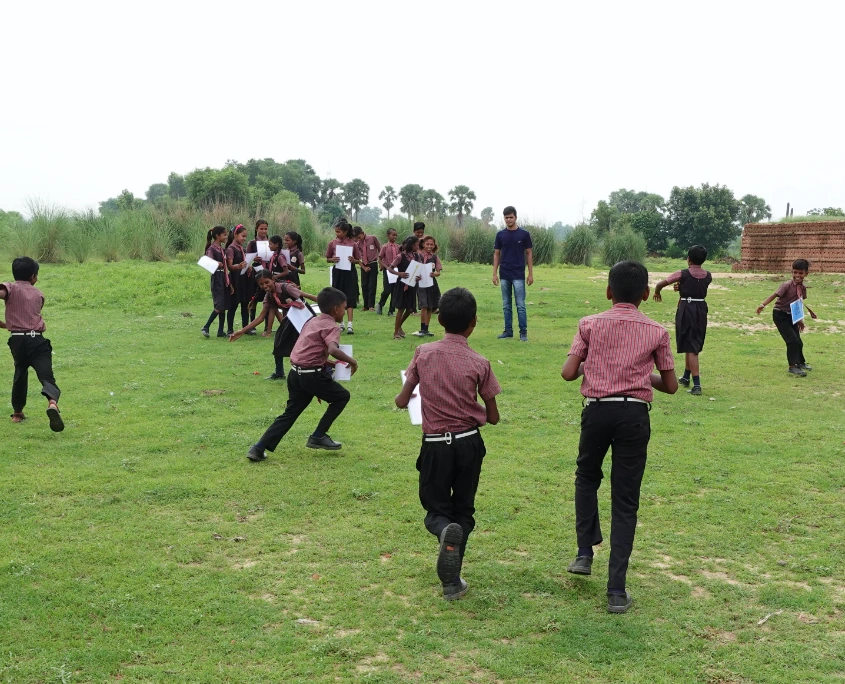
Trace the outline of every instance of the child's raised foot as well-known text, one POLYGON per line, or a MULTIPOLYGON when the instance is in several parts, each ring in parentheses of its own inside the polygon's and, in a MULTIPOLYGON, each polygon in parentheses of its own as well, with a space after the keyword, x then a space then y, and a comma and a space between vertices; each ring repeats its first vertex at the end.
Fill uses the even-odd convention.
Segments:
POLYGON ((47 417, 48 415, 51 430, 55 432, 61 432, 64 428, 64 423, 61 417, 59 410, 55 401, 50 401, 47 411, 47 417))
POLYGON ((16 412, 11 415, 11 422, 16 423, 20 423, 24 421, 25 419, 25 415, 21 412, 16 412))

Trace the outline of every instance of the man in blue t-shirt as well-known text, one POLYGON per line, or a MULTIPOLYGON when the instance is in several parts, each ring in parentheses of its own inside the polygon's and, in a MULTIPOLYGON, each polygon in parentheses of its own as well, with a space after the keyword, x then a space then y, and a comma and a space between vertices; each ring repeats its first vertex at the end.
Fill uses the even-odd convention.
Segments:
POLYGON ((520 335, 520 341, 527 342, 527 314, 525 304, 526 287, 525 271, 526 261, 528 268, 527 285, 533 285, 533 263, 532 242, 529 232, 517 226, 517 212, 513 206, 507 206, 503 212, 506 228, 498 232, 495 237, 492 281, 494 285, 501 284, 504 318, 504 332, 497 337, 501 339, 513 337, 512 291, 515 295, 520 335))

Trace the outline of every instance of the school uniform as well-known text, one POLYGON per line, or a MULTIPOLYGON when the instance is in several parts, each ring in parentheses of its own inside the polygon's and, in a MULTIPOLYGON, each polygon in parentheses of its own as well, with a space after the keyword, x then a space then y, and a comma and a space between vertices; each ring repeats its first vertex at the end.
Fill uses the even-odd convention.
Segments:
MULTIPOLYGON (((246 273, 241 274, 241 269, 237 268, 229 273, 229 279, 234 291, 231 297, 228 315, 228 330, 233 331, 234 316, 240 306, 241 309, 242 328, 249 323, 248 305, 255 292, 254 280, 250 274, 246 273)), ((227 259, 236 265, 246 261, 246 253, 242 246, 232 243, 226 250, 227 259)))
POLYGON ((395 309, 393 298, 395 283, 390 283, 388 279, 388 273, 387 269, 400 252, 400 246, 396 243, 389 242, 382 246, 379 255, 379 266, 382 271, 383 289, 378 303, 380 307, 384 307, 389 297, 391 300, 389 311, 391 315, 395 309))
MULTIPOLYGON (((412 285, 408 285, 400 280, 395 283, 393 302, 392 306, 397 310, 416 310, 417 290, 416 283, 412 285)), ((400 273, 406 272, 411 261, 419 261, 419 255, 415 252, 410 254, 405 252, 402 252, 394 259, 390 266, 395 270, 400 273)))
MULTIPOLYGON (((290 251, 290 259, 289 266, 293 269, 300 269, 305 262, 303 253, 299 249, 294 247, 290 251)), ((299 287, 300 282, 300 273, 296 270, 289 270, 287 279, 299 287)))
POLYGON ((709 286, 712 281, 712 275, 698 265, 690 265, 689 268, 671 274, 666 280, 668 284, 679 283, 679 293, 680 297, 675 319, 676 349, 677 353, 693 353, 698 354, 702 351, 706 334, 708 309, 706 298, 709 286))
POLYGON ((302 292, 293 284, 287 281, 274 282, 274 293, 265 293, 263 306, 267 311, 267 315, 275 317, 278 310, 284 312, 284 319, 276 331, 274 339, 273 355, 275 360, 275 369, 274 374, 279 377, 284 377, 283 357, 289 357, 299 336, 295 326, 289 322, 286 314, 289 308, 286 300, 301 300, 302 292))
POLYGON ((217 271, 211 274, 210 281, 211 292, 213 301, 213 306, 216 311, 224 311, 229 308, 231 299, 231 294, 229 290, 230 278, 226 263, 226 253, 225 248, 212 243, 207 249, 205 255, 221 264, 217 271))
POLYGON ((381 248, 380 244, 376 237, 372 235, 367 235, 358 243, 361 253, 362 263, 368 266, 370 270, 365 272, 362 268, 361 281, 361 286, 363 301, 363 307, 367 309, 375 307, 378 273, 378 260, 381 248))
POLYGON ((597 495, 602 479, 602 464, 607 451, 611 449, 611 544, 609 562, 608 589, 624 590, 629 559, 633 547, 642 478, 645 469, 650 432, 649 409, 654 395, 649 376, 655 367, 660 371, 673 370, 674 363, 667 331, 631 304, 619 303, 606 312, 582 318, 568 354, 584 359, 584 375, 580 390, 586 401, 581 417, 581 430, 575 482, 576 531, 579 548, 589 548, 603 541, 599 520, 597 495))
MULTIPOLYGON (((439 308, 440 290, 437 278, 434 278, 432 286, 425 288, 418 286, 418 301, 420 309, 426 308, 431 311, 435 311, 439 308)), ((442 264, 436 254, 430 254, 424 252, 420 254, 420 259, 422 263, 434 263, 434 271, 442 271, 442 264)))
MULTIPOLYGON (((358 275, 356 265, 351 263, 351 269, 347 271, 337 268, 337 264, 333 264, 332 275, 332 287, 341 290, 347 296, 347 308, 352 309, 357 308, 359 293, 358 275)), ((335 248, 338 246, 349 246, 353 248, 352 256, 356 260, 360 260, 361 254, 358 243, 350 238, 336 239, 329 242, 326 252, 326 259, 336 257, 335 248)))
MULTIPOLYGON (((262 291, 255 276, 255 271, 259 268, 267 268, 269 263, 257 256, 253 260, 251 264, 253 268, 252 278, 254 289, 251 299, 250 304, 261 299, 261 295, 260 294, 262 291)), ((247 244, 246 251, 247 254, 257 254, 258 250, 258 239, 253 239, 247 244)), ((254 319, 254 313, 251 318, 254 319)))
POLYGON ((486 451, 479 428, 486 424, 486 407, 478 402, 477 396, 489 400, 502 392, 488 360, 471 348, 463 335, 446 333, 442 340, 418 346, 406 373, 406 382, 418 384, 422 407, 423 437, 416 468, 419 472, 419 499, 426 513, 424 524, 427 530, 439 539, 444 527, 457 522, 464 530, 459 557, 463 558, 468 538, 474 527, 475 498, 478 487, 481 467, 486 451))
POLYGON ((288 399, 284 413, 277 417, 258 442, 269 451, 273 451, 301 414, 316 397, 329 405, 318 424, 314 434, 325 435, 334 421, 344 409, 350 398, 349 392, 331 377, 326 370, 329 343, 339 344, 340 330, 334 318, 327 314, 322 314, 306 322, 294 346, 290 356, 292 367, 287 376, 288 399))
POLYGON ((791 304, 800 299, 805 300, 807 296, 807 290, 803 283, 798 285, 792 279, 781 285, 775 293, 778 298, 773 309, 773 321, 786 345, 787 358, 790 366, 794 366, 807 363, 803 354, 803 344, 798 323, 792 323, 791 304))
POLYGON ((50 341, 43 335, 46 326, 41 313, 44 303, 44 297, 41 291, 35 287, 28 281, 15 281, 0 284, 0 295, 5 301, 5 322, 10 335, 7 343, 13 357, 15 370, 12 388, 12 405, 14 413, 22 413, 26 404, 28 389, 28 369, 33 368, 42 387, 42 395, 57 402, 60 395, 52 369, 52 349, 50 341))

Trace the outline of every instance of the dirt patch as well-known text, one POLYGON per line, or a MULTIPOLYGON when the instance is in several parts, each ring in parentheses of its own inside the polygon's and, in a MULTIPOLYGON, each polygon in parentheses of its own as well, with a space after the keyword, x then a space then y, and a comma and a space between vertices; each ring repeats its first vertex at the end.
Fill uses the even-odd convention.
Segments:
POLYGON ((245 561, 238 563, 231 564, 233 569, 240 570, 249 568, 254 567, 258 564, 258 561, 252 560, 245 560, 245 561))
POLYGON ((211 396, 222 395, 226 391, 221 389, 208 389, 200 391, 203 396, 211 396))
POLYGON ((695 586, 691 592, 691 597, 701 600, 709 599, 711 596, 710 592, 704 588, 699 586, 695 586))
POLYGON ((739 581, 730 577, 726 572, 713 572, 705 570, 700 570, 701 574, 708 579, 713 579, 722 581, 732 586, 747 586, 739 581))

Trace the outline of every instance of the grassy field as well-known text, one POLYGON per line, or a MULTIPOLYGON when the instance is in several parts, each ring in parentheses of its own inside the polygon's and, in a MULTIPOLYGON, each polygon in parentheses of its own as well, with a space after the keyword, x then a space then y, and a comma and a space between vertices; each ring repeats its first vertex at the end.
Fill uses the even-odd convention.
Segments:
MULTIPOLYGON (((270 459, 257 465, 247 461, 244 453, 286 402, 286 387, 263 379, 272 370, 271 339, 205 340, 198 333, 211 308, 206 275, 193 263, 125 263, 45 266, 40 280, 67 430, 51 434, 33 374, 26 422, 15 426, 4 417, 0 463, 0 681, 17 682, 434 682, 841 682, 845 676, 845 528, 842 523, 845 488, 845 421, 841 382, 845 320, 845 276, 810 274, 810 301, 821 319, 810 323, 804 350, 815 370, 804 380, 787 376, 784 345, 772 326, 770 310, 758 318, 753 310, 785 277, 716 278, 710 292, 711 326, 702 360, 703 397, 657 395, 652 413, 652 438, 629 582, 635 605, 625 616, 605 612, 606 548, 599 548, 593 577, 579 578, 564 571, 574 554, 573 478, 581 403, 577 383, 564 383, 558 375, 580 316, 604 310, 606 273, 588 268, 540 267, 529 293, 530 344, 494 339, 501 330, 500 296, 489 280, 490 266, 447 265, 440 287, 468 286, 480 301, 479 326, 469 342, 490 360, 503 388, 500 424, 483 430, 488 449, 477 502, 477 526, 464 563, 469 595, 452 605, 442 601, 433 567, 437 544, 423 528, 414 468, 420 433, 392 403, 417 339, 391 340, 392 318, 357 315, 352 343, 361 368, 349 386, 353 399, 331 432, 344 450, 315 453, 304 446, 322 408, 312 405, 270 459)), ((675 296, 668 291, 663 304, 645 303, 643 311, 668 326, 673 318, 675 296)), ((328 279, 322 265, 305 276, 304 289, 317 292, 328 279)), ((12 357, 0 354, 0 380, 11 385, 12 357)), ((649 263, 652 271, 671 272, 682 262, 649 263)), ((608 492, 602 487, 601 507, 608 532, 608 492)), ((4 262, 0 282, 11 277, 4 262)))

